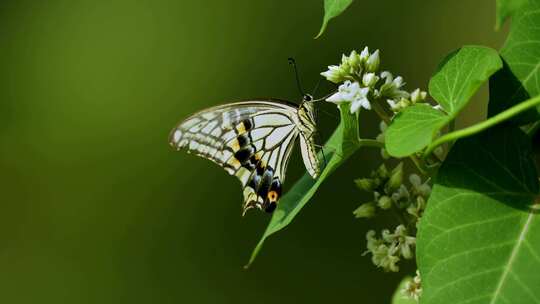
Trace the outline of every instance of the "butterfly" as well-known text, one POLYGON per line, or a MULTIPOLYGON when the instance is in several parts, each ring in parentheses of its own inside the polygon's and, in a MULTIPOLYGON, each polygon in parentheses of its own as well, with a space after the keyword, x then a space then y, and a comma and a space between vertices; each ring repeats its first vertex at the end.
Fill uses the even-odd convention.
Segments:
POLYGON ((305 94, 300 105, 285 101, 272 99, 235 102, 205 109, 192 115, 178 124, 171 132, 169 138, 170 145, 177 150, 187 149, 188 153, 192 153, 215 162, 240 180, 243 188, 243 215, 250 209, 255 208, 271 213, 275 210, 282 193, 282 186, 285 180, 288 162, 296 140, 299 139, 301 153, 304 164, 309 174, 315 179, 320 175, 320 166, 313 135, 317 134, 316 123, 315 101, 311 95, 305 94))

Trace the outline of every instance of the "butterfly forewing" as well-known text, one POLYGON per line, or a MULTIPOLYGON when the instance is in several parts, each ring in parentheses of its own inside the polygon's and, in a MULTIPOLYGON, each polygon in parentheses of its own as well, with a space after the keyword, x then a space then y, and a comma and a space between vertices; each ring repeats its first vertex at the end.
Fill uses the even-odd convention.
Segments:
POLYGON ((244 212, 249 209, 255 207, 271 212, 275 208, 281 193, 281 186, 284 181, 287 163, 295 141, 299 133, 297 114, 297 107, 293 104, 280 101, 246 101, 215 107, 196 113, 182 122, 172 130, 170 137, 170 144, 177 149, 185 148, 190 152, 211 160, 221 166, 231 175, 235 174, 242 184, 244 197, 244 212))

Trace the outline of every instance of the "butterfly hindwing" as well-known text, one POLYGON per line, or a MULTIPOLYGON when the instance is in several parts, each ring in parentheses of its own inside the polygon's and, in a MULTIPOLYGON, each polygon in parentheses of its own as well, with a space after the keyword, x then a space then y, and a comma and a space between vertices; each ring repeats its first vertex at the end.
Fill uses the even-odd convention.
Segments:
POLYGON ((242 184, 244 197, 243 211, 256 207, 270 212, 274 209, 281 194, 281 186, 284 181, 287 163, 295 141, 299 133, 296 120, 296 107, 282 102, 268 101, 250 101, 229 104, 208 109, 195 114, 182 122, 170 133, 170 144, 177 149, 185 148, 190 152, 211 160, 221 166, 231 175, 235 174, 242 184))

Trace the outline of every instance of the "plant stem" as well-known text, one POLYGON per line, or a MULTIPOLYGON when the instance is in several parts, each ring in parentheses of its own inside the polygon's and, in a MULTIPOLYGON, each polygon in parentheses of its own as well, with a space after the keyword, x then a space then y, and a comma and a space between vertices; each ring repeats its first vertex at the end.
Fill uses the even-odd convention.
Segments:
POLYGON ((449 131, 451 132, 455 131, 455 119, 454 119, 450 121, 449 126, 449 131))
POLYGON ((390 124, 391 120, 390 118, 385 111, 378 101, 378 100, 376 101, 371 103, 373 109, 384 122, 388 125, 390 124))
POLYGON ((419 158, 414 155, 410 155, 409 157, 411 160, 415 165, 422 175, 427 176, 431 176, 427 173, 429 172, 424 168, 424 166, 422 162, 419 158))
POLYGON ((504 121, 530 108, 540 104, 540 95, 538 95, 514 106, 482 122, 460 130, 452 132, 438 138, 429 145, 424 153, 424 157, 428 156, 436 147, 446 142, 457 140, 457 139, 473 135, 491 127, 504 121))
POLYGON ((384 143, 378 141, 373 139, 358 139, 358 145, 362 147, 369 147, 384 148, 384 143))

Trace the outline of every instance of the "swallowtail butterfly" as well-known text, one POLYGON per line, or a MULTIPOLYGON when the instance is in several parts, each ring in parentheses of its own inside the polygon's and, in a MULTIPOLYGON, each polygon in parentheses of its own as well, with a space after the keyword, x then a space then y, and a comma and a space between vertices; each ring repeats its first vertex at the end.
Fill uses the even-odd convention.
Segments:
POLYGON ((279 100, 258 100, 237 102, 209 108, 194 114, 178 124, 171 132, 169 138, 170 145, 177 150, 186 149, 190 152, 213 161, 225 169, 228 173, 237 177, 242 184, 244 200, 243 205, 243 215, 248 209, 257 208, 270 213, 274 211, 282 192, 282 185, 285 179, 287 166, 290 155, 297 138, 299 138, 301 154, 307 171, 314 178, 318 177, 320 170, 313 137, 316 132, 314 101, 310 95, 305 95, 301 105, 279 100))

